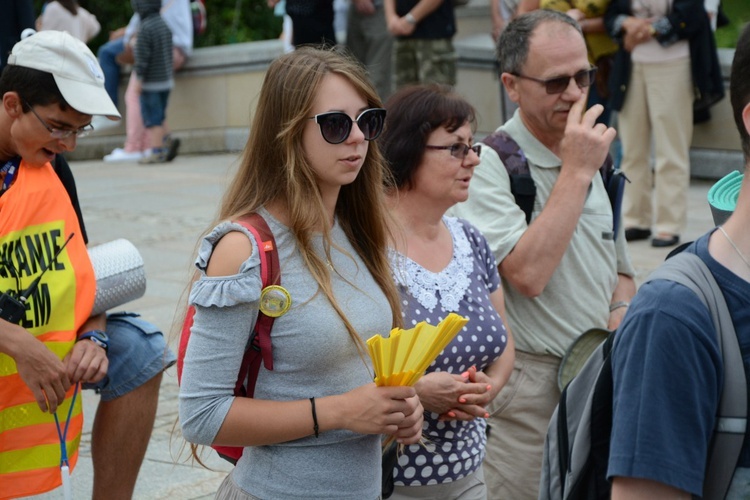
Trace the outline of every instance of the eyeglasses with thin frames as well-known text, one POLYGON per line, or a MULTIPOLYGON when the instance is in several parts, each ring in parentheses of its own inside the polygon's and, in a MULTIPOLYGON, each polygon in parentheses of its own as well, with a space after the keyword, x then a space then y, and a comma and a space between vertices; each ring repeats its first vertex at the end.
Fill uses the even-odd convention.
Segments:
POLYGON ((353 122, 356 121, 358 127, 364 135, 364 139, 368 141, 373 141, 380 135, 383 129, 386 114, 386 110, 382 108, 371 108, 364 110, 354 121, 346 113, 337 111, 322 113, 308 118, 314 120, 319 125, 321 133, 325 141, 331 144, 338 144, 344 142, 349 136, 351 132, 353 122))
POLYGON ((510 73, 513 75, 520 78, 534 81, 541 84, 545 87, 546 93, 551 95, 563 93, 568 87, 570 79, 574 79, 578 87, 582 89, 588 87, 593 83, 597 68, 594 67, 587 70, 583 70, 571 76, 564 76, 547 79, 540 79, 516 73, 510 73))
POLYGON ((51 127, 39 116, 32 106, 27 103, 26 104, 34 115, 50 134, 51 138, 58 140, 68 139, 71 136, 76 136, 78 139, 86 136, 91 133, 94 129, 93 125, 90 124, 76 130, 64 130, 51 127))
POLYGON ((481 144, 476 144, 469 146, 463 143, 455 143, 448 146, 425 145, 426 149, 441 150, 449 150, 451 156, 458 159, 463 161, 468 154, 469 150, 473 151, 478 157, 481 153, 481 144))

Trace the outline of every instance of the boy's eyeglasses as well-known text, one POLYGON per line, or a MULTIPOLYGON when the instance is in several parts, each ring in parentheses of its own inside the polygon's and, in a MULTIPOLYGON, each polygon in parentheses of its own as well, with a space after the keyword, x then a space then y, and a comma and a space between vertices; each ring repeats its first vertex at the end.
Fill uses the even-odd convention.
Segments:
POLYGON ((571 76, 564 76, 547 79, 540 79, 523 75, 519 73, 510 73, 517 77, 534 81, 544 85, 547 94, 559 94, 564 92, 568 86, 571 78, 574 79, 579 88, 583 89, 589 86, 593 83, 597 68, 592 68, 587 70, 583 70, 571 76))
POLYGON ((79 138, 85 137, 94 130, 94 127, 90 124, 76 130, 64 130, 51 127, 38 115, 32 106, 26 103, 30 110, 44 127, 49 131, 51 138, 59 140, 66 139, 73 135, 79 138))
POLYGON ((428 145, 424 146, 428 149, 441 150, 449 150, 452 157, 462 160, 464 160, 470 150, 474 152, 478 157, 481 153, 481 144, 476 144, 472 146, 469 146, 463 143, 455 143, 449 146, 438 146, 428 145))
MULTIPOLYGON (((325 141, 331 144, 338 144, 344 142, 349 136, 351 132, 353 120, 345 113, 341 112, 325 112, 309 118, 314 120, 319 125, 321 133, 325 141)), ((371 108, 363 111, 355 120, 358 127, 364 135, 365 140, 370 141, 375 140, 381 133, 383 129, 386 114, 386 110, 382 108, 371 108)))

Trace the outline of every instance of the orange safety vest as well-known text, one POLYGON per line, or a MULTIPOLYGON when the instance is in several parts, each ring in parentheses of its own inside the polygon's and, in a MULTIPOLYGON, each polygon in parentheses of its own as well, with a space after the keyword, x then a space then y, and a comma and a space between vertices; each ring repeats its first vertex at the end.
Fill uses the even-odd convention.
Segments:
MULTIPOLYGON (((94 304, 96 283, 93 269, 70 198, 50 164, 37 168, 21 162, 14 182, 0 198, 0 291, 25 290, 42 271, 43 267, 48 267, 35 292, 30 298, 21 325, 62 359, 71 351, 80 328, 89 317, 94 304), (53 263, 54 252, 61 247, 72 231, 75 235, 53 263)), ((15 361, 9 356, 0 352, 0 499, 12 498, 43 493, 61 485, 60 463, 61 451, 54 415, 40 411, 33 394, 18 375, 15 361)), ((79 394, 75 402, 66 439, 71 472, 77 461, 83 421, 81 398, 79 394)), ((57 412, 63 430, 74 390, 73 385, 57 412)))

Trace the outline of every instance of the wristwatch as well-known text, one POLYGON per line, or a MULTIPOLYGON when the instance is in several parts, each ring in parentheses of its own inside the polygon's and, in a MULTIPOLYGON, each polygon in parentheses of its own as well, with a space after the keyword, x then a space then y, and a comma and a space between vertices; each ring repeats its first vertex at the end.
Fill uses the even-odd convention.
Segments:
POLYGON ((404 17, 404 18, 407 22, 408 23, 412 25, 416 25, 417 23, 416 18, 410 13, 412 12, 408 12, 404 17))
POLYGON ((79 337, 77 341, 88 339, 106 351, 108 351, 109 337, 104 331, 100 330, 91 330, 84 333, 79 337))

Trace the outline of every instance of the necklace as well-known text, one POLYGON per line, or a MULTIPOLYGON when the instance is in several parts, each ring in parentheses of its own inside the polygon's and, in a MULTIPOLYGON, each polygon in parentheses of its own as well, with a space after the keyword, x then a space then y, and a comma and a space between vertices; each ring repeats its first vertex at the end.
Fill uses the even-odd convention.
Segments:
POLYGON ((747 267, 750 268, 750 263, 727 233, 722 226, 718 226, 719 229, 733 248, 737 253, 747 267))

